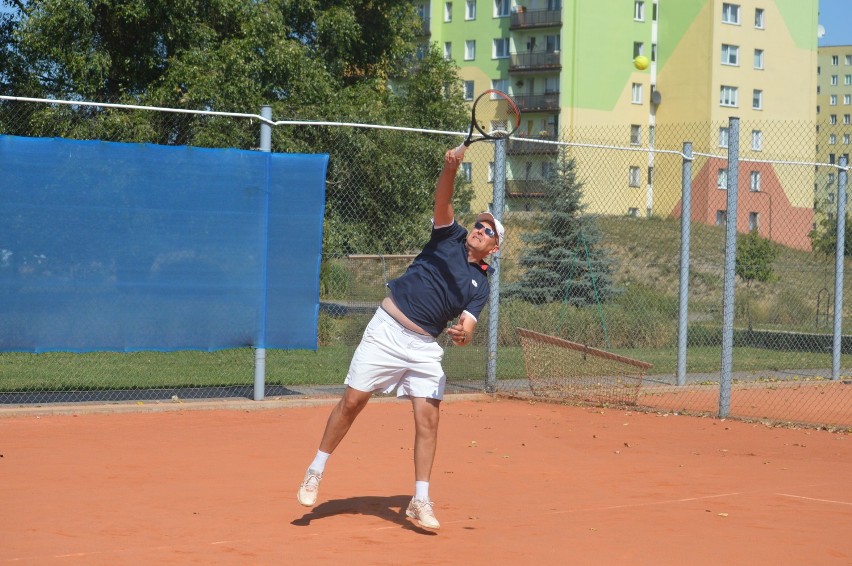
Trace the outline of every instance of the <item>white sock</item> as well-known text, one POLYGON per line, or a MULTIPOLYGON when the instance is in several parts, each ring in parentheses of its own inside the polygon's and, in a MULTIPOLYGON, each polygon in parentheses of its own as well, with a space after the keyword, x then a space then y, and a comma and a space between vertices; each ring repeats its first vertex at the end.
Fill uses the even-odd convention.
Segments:
POLYGON ((319 473, 323 473, 327 461, 331 453, 326 453, 320 450, 318 450, 316 455, 313 461, 309 467, 309 469, 319 473))
POLYGON ((425 481, 415 481, 415 499, 429 501, 429 482, 425 481))

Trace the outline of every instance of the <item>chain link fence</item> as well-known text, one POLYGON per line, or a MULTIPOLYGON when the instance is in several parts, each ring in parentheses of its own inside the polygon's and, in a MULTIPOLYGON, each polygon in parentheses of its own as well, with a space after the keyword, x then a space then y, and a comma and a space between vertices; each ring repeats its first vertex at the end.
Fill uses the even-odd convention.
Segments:
MULTIPOLYGON (((472 345, 457 349, 442 336, 449 392, 494 392, 536 400, 518 331, 519 327, 647 364, 635 409, 719 416, 727 362, 730 366, 730 407, 721 416, 832 427, 852 427, 852 345, 849 328, 846 265, 834 256, 839 224, 844 237, 846 169, 838 164, 814 163, 815 127, 805 123, 740 123, 736 179, 729 179, 730 122, 577 127, 554 132, 530 132, 509 140, 495 159, 496 145, 479 143, 470 146, 458 176, 455 206, 459 222, 469 226, 476 213, 492 207, 507 227, 507 238, 498 255, 500 302, 483 313, 472 345), (736 284, 732 292, 733 320, 725 320, 726 234, 731 187, 737 186, 736 284), (724 360, 726 335, 733 337, 731 360, 724 360), (688 264, 681 261, 682 243, 688 241, 688 264), (686 223, 681 220, 685 194, 689 202, 686 223)), ((266 352, 266 397, 338 395, 351 356, 390 279, 402 273, 428 237, 432 194, 445 150, 459 143, 464 134, 349 124, 298 122, 294 117, 272 128, 272 151, 330 154, 320 291, 319 350, 266 352)), ((202 397, 251 396, 254 354, 250 348, 209 352, 0 352, 0 403, 137 400, 164 402, 202 397)), ((173 111, 8 99, 0 101, 0 135, 258 149, 260 119, 256 115, 173 111)), ((0 244, 0 274, 27 272, 34 279, 51 277, 51 258, 16 253, 0 244)), ((11 313, 16 298, 6 294, 0 309, 11 313)))

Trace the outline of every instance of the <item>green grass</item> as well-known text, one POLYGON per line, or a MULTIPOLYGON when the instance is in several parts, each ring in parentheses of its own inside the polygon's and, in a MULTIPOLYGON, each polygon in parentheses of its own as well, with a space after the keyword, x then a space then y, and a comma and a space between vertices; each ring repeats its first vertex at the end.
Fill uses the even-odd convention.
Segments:
MULTIPOLYGON (((81 354, 59 353, 0 353, 0 392, 114 389, 134 389, 245 385, 253 383, 253 352, 247 348, 212 352, 185 351, 175 352, 139 352, 129 353, 101 352, 81 354)), ((267 350, 267 384, 289 386, 331 384, 342 384, 354 348, 350 346, 328 346, 315 351, 297 350, 267 350)), ((733 359, 733 371, 742 371, 831 368, 830 354, 773 351, 750 348, 735 348, 733 359)), ((484 345, 464 348, 448 348, 444 364, 450 380, 484 380, 486 352, 484 345)), ((675 348, 619 350, 615 353, 654 364, 649 374, 672 374, 676 373, 677 353, 675 348)), ((693 347, 687 351, 687 372, 719 372, 721 350, 717 347, 693 347)), ((522 379, 526 377, 521 347, 501 347, 498 353, 498 379, 522 379)), ((844 367, 852 367, 852 356, 844 355, 841 362, 844 367)))

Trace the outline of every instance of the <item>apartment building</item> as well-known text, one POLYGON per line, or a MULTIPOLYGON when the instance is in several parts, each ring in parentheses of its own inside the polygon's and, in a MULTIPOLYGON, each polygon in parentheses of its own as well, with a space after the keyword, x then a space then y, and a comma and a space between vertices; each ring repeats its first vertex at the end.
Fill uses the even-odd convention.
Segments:
MULTIPOLYGON (((784 135, 784 156, 797 156, 803 161, 813 160, 816 144, 817 0, 434 0, 420 4, 421 13, 429 18, 430 40, 458 63, 467 99, 490 87, 506 91, 516 99, 523 112, 521 137, 678 149, 687 140, 697 152, 727 155, 727 122, 737 116, 745 131, 741 131, 741 157, 761 162, 784 135), (652 63, 643 71, 631 64, 636 55, 646 55, 652 63), (782 128, 768 126, 778 122, 803 125, 794 135, 782 128)), ((596 155, 595 170, 584 175, 584 192, 593 213, 644 216, 680 216, 681 183, 678 160, 660 160, 654 151, 640 151, 616 156, 596 155)), ((774 240, 808 250, 807 234, 813 225, 813 178, 807 180, 808 191, 791 190, 804 184, 788 170, 759 162, 740 168, 738 230, 756 229, 774 240)), ((546 173, 557 147, 516 143, 508 148, 507 203, 510 210, 536 210, 536 180, 546 173)), ((694 171, 691 218, 709 224, 725 222, 725 159, 704 159, 694 171)), ((488 175, 488 164, 470 163, 468 170, 472 176, 488 175)))
MULTIPOLYGON (((844 156, 848 166, 852 149, 852 45, 823 47, 819 49, 817 80, 817 134, 816 163, 838 164, 844 156)), ((839 169, 832 167, 817 167, 815 186, 815 204, 818 216, 824 214, 833 220, 836 216, 839 169)))

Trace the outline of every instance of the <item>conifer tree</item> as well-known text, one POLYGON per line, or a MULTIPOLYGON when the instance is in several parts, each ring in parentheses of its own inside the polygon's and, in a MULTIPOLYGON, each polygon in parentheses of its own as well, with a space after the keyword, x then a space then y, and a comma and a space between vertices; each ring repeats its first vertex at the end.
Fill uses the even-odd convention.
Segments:
POLYGON ((543 182, 543 196, 544 211, 540 229, 524 234, 522 238, 525 244, 519 263, 523 273, 518 281, 506 286, 506 297, 519 298, 534 304, 540 304, 565 301, 576 306, 591 305, 609 300, 617 293, 612 278, 615 260, 606 249, 599 246, 602 236, 595 217, 585 214, 586 205, 582 203, 582 182, 577 178, 575 160, 569 157, 566 150, 562 150, 552 171, 543 182))

